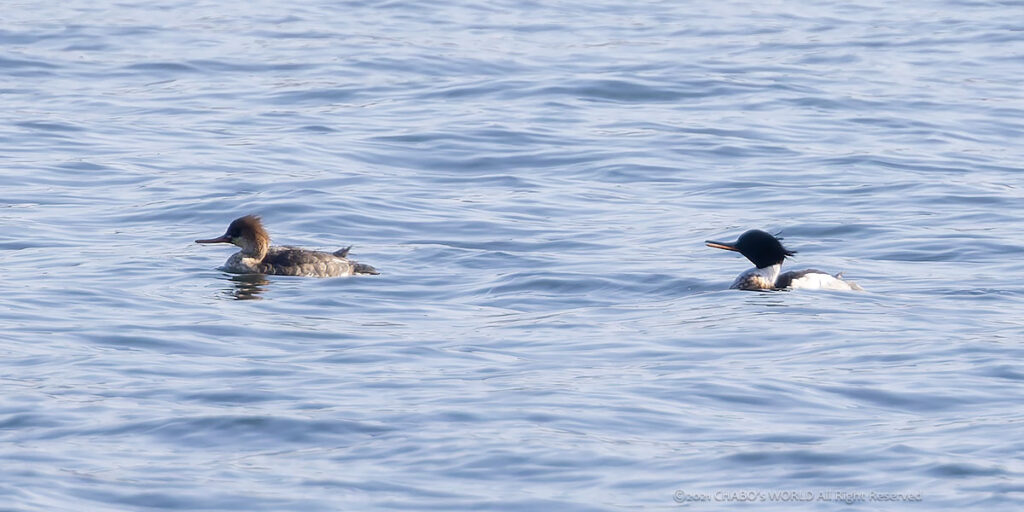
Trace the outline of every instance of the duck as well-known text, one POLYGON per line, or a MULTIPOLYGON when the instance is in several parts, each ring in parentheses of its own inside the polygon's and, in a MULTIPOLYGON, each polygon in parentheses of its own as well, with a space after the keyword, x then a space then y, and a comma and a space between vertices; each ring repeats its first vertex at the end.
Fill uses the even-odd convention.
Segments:
POLYGON ((271 246, 269 236, 258 215, 246 215, 232 221, 223 235, 216 238, 194 240, 200 244, 230 243, 242 249, 229 257, 221 270, 231 273, 319 277, 334 277, 358 275, 379 275, 378 271, 372 266, 347 259, 351 246, 332 252, 326 252, 287 246, 271 246))
POLYGON ((781 267, 786 258, 794 256, 797 252, 785 248, 779 238, 765 231, 755 229, 744 232, 735 242, 729 243, 706 240, 705 244, 709 247, 738 252, 756 266, 740 274, 733 282, 729 289, 765 291, 769 290, 814 289, 849 291, 864 291, 857 283, 844 280, 841 273, 832 274, 816 269, 809 269, 781 272, 781 267))

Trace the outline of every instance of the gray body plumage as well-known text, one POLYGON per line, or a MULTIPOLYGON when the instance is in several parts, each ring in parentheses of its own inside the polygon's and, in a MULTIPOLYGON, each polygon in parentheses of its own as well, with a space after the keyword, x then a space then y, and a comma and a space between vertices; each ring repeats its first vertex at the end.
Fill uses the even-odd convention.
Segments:
POLYGON ((347 254, 347 249, 332 253, 303 249, 287 246, 269 247, 265 257, 261 260, 245 256, 241 250, 229 258, 223 267, 224 271, 234 273, 255 273, 271 275, 281 275, 315 277, 335 277, 362 274, 375 275, 379 274, 372 266, 355 262, 337 254, 347 254))
POLYGON ((859 285, 853 282, 843 280, 841 274, 832 275, 816 269, 808 269, 779 273, 781 265, 774 265, 770 267, 750 269, 739 275, 730 286, 731 289, 750 290, 818 289, 850 291, 864 291, 859 285))

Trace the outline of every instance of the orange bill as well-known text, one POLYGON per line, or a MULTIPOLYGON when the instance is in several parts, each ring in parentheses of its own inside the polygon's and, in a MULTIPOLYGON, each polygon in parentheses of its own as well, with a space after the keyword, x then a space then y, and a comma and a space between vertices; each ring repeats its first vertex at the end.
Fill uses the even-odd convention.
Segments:
POLYGON ((732 251, 739 251, 739 249, 732 244, 707 240, 706 239, 705 243, 707 247, 717 248, 732 251))

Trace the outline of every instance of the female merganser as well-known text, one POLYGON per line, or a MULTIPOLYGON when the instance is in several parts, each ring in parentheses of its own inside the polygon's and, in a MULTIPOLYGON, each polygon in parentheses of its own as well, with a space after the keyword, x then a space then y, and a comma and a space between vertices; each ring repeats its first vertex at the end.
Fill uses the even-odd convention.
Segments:
POLYGON ((249 215, 234 220, 222 237, 195 241, 198 243, 228 243, 238 246, 241 250, 230 257, 221 269, 227 272, 245 274, 259 274, 322 277, 348 276, 356 274, 380 274, 372 266, 345 259, 351 246, 331 253, 285 246, 271 247, 269 237, 258 216, 249 215))
POLYGON ((787 250, 775 236, 760 230, 751 230, 744 233, 732 244, 706 240, 706 246, 739 252, 756 266, 739 275, 729 288, 733 289, 754 290, 807 289, 850 290, 863 291, 861 287, 855 283, 843 280, 841 273, 833 275, 814 269, 791 271, 780 274, 781 265, 787 256, 793 256, 797 251, 787 250))

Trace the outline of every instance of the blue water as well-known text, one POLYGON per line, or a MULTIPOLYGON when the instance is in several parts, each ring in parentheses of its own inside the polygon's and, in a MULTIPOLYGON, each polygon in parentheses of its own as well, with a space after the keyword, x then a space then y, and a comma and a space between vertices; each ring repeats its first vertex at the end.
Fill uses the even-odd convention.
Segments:
POLYGON ((1024 117, 1022 4, 1018 2, 547 2, 178 2, 6 2, 0 27, 0 509, 14 511, 626 510, 729 509, 754 492, 750 510, 1011 510, 1024 505, 1024 243, 1024 117), (191 241, 220 235, 233 217, 260 213, 276 242, 332 250, 352 244, 352 258, 382 270, 379 277, 341 279, 235 276, 216 271, 232 250, 191 241), (751 227, 781 232, 798 257, 788 266, 843 271, 868 292, 737 292, 725 288, 749 264, 738 255, 703 247, 704 239, 731 239, 751 227), (881 503, 890 492, 913 500, 881 503))

